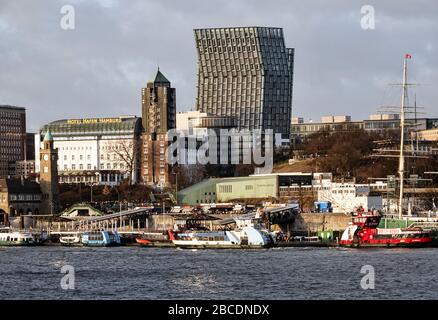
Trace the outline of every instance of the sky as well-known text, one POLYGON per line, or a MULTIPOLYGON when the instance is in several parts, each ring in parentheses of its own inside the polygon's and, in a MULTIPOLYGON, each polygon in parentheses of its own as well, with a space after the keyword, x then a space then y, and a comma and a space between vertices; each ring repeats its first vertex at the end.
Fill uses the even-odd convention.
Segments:
POLYGON ((283 27, 286 46, 295 48, 295 66, 292 115, 317 122, 322 115, 351 115, 353 119, 365 119, 384 105, 398 105, 400 101, 400 88, 389 85, 401 82, 404 53, 413 55, 408 65, 409 82, 420 85, 411 87, 411 97, 416 94, 418 107, 424 107, 425 116, 438 117, 438 43, 438 1, 432 0, 405 1, 395 0, 362 1, 342 0, 325 1, 321 0, 209 0, 49 0, 45 1, 23 0, 0 0, 0 103, 26 107, 28 132, 33 132, 46 123, 60 119, 75 118, 108 117, 123 115, 141 115, 141 88, 155 76, 157 66, 177 90, 177 112, 194 109, 196 93, 197 54, 194 41, 193 29, 208 27, 265 26, 283 27), (74 7, 74 29, 62 29, 61 22, 65 14, 60 11, 65 4, 74 7), (369 11, 360 13, 363 5, 373 6, 375 20, 374 29, 363 28, 362 24, 369 11))

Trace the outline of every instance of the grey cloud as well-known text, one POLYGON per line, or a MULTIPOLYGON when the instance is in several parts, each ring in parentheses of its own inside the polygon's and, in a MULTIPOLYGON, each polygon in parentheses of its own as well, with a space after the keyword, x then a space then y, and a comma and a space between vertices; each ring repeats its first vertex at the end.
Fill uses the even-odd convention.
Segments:
POLYGON ((400 1, 366 1, 376 8, 376 29, 367 31, 360 28, 360 8, 364 3, 357 1, 299 1, 225 0, 147 1, 85 0, 40 2, 28 0, 0 1, 0 103, 20 105, 27 108, 29 130, 33 131, 43 124, 53 120, 71 117, 114 116, 122 114, 140 114, 141 87, 153 76, 158 65, 177 89, 177 110, 185 110, 194 106, 196 91, 196 54, 192 28, 206 27, 260 25, 284 27, 287 46, 296 48, 295 82, 292 114, 315 119, 325 114, 350 114, 357 119, 366 117, 378 109, 379 105, 399 103, 397 89, 388 89, 385 83, 400 81, 403 53, 410 52, 413 57, 410 68, 411 81, 426 84, 415 89, 420 104, 427 107, 428 116, 438 116, 438 111, 435 105, 438 64, 436 43, 438 6, 434 0, 409 2, 400 5, 400 1), (72 4, 76 11, 76 30, 66 32, 60 28, 60 8, 65 4, 72 4))

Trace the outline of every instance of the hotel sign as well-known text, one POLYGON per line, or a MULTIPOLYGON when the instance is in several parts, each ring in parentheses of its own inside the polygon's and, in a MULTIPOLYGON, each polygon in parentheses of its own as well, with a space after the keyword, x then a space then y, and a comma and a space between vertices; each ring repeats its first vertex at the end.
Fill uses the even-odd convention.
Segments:
POLYGON ((120 123, 123 121, 119 118, 97 118, 93 119, 73 119, 67 120, 67 124, 74 124, 72 125, 79 124, 87 124, 106 123, 120 123))

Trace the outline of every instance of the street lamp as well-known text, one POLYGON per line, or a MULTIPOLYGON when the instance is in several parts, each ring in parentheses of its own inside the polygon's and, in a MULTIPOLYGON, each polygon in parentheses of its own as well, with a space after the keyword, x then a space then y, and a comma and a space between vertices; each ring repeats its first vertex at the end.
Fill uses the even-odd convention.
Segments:
POLYGON ((119 212, 123 211, 122 210, 122 205, 120 199, 120 194, 117 187, 114 187, 115 191, 116 190, 118 197, 119 208, 119 212))
POLYGON ((177 167, 173 167, 171 171, 171 174, 175 175, 175 199, 177 205, 178 203, 178 175, 179 169, 178 171, 177 167))
POLYGON ((173 174, 175 175, 175 199, 177 205, 178 203, 178 173, 176 170, 173 174))
MULTIPOLYGON (((91 204, 93 201, 93 190, 92 192, 93 188, 92 190, 93 186, 93 182, 91 182, 90 185, 90 190, 91 194, 90 199, 91 204)), ((98 172, 95 173, 96 179, 96 183, 95 181, 96 186, 99 185, 99 177, 100 173, 98 172)))

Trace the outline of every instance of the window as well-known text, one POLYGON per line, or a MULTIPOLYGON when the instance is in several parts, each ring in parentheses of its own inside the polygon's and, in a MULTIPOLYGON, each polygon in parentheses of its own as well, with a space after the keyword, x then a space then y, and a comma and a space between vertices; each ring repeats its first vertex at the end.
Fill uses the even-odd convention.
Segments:
POLYGON ((92 167, 91 164, 87 164, 87 169, 90 170, 91 170, 92 167))
POLYGON ((76 165, 74 164, 72 164, 72 170, 76 170, 76 165))
POLYGON ((79 167, 80 170, 83 170, 83 164, 80 164, 79 167))
POLYGON ((219 191, 223 193, 232 193, 232 185, 220 185, 219 187, 219 191))

